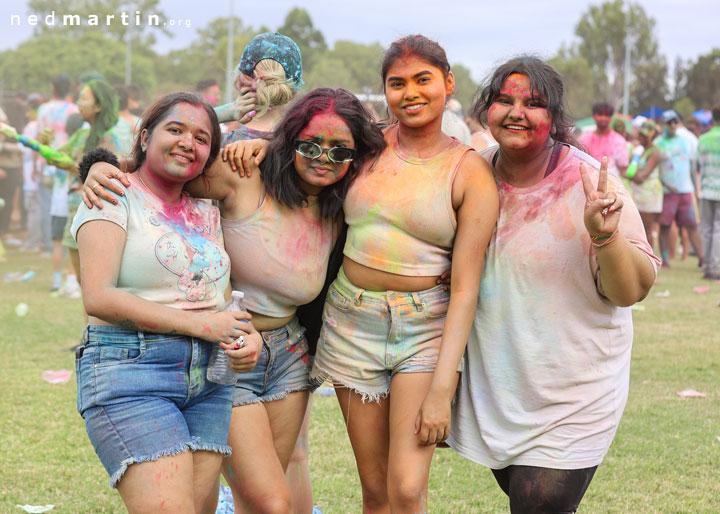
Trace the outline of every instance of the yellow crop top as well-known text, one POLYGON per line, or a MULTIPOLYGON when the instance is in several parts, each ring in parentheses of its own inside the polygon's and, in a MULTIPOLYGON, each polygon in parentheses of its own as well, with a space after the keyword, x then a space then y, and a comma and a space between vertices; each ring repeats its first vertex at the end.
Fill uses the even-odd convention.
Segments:
POLYGON ((437 276, 450 268, 450 253, 453 245, 457 224, 451 198, 452 186, 460 164, 467 153, 474 150, 455 139, 441 152, 429 159, 419 159, 404 155, 398 147, 396 125, 385 130, 385 136, 388 146, 372 168, 363 170, 351 186, 344 203, 345 219, 349 227, 344 253, 350 259, 371 268, 406 276, 437 276))

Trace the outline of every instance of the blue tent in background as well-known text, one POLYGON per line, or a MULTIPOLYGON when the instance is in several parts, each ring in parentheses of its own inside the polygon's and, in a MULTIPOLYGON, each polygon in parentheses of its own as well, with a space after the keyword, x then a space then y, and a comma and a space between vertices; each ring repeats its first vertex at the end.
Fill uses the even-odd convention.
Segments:
POLYGON ((711 111, 707 110, 698 110, 693 113, 693 117, 694 117, 703 124, 705 124, 705 125, 709 124, 712 119, 712 115, 711 111))
POLYGON ((654 119, 660 117, 664 111, 666 109, 663 109, 655 105, 652 105, 652 106, 641 113, 640 114, 640 115, 650 119, 654 119))

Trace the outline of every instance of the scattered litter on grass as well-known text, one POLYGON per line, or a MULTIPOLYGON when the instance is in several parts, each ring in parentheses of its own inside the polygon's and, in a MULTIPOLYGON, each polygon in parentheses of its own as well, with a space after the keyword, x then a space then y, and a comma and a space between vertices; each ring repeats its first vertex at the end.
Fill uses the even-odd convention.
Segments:
POLYGON ((645 306, 640 304, 633 304, 631 307, 632 310, 639 311, 645 311, 645 306))
POLYGON ((706 293, 710 290, 710 286, 704 285, 706 286, 697 286, 693 287, 693 290, 695 293, 702 294, 706 293))
POLYGON ((20 317, 24 317, 28 312, 28 305, 25 303, 20 303, 16 305, 15 310, 16 315, 20 317))
POLYGON ((34 270, 30 270, 24 273, 20 272, 9 272, 4 274, 3 277, 4 282, 8 283, 11 282, 26 282, 30 281, 34 278, 36 274, 34 270))
POLYGON ((72 371, 68 370, 62 370, 54 371, 50 370, 46 370, 41 373, 41 378, 47 382, 51 384, 57 384, 64 383, 68 382, 72 375, 72 371))
POLYGON ((717 436, 718 441, 720 442, 720 436, 717 436))
POLYGON ((320 396, 326 397, 330 396, 334 396, 335 393, 334 388, 325 386, 326 387, 321 387, 316 390, 316 393, 320 396))
POLYGON ((680 391, 676 394, 682 398, 702 398, 706 397, 706 394, 693 389, 687 389, 680 391))
POLYGON ((655 293, 655 297, 668 297, 670 296, 670 292, 667 288, 666 290, 659 292, 655 293))
POLYGON ((49 511, 53 509, 55 505, 50 505, 38 506, 26 504, 27 505, 22 505, 16 504, 16 506, 31 514, 41 514, 49 511))

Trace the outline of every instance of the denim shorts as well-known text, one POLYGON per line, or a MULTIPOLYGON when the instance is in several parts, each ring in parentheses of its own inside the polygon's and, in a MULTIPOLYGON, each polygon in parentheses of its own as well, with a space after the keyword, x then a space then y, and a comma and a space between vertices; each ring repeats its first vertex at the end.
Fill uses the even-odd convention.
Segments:
POLYGON ((77 407, 85 422, 87 432, 97 454, 110 477, 110 487, 115 487, 130 464, 155 460, 187 451, 205 450, 230 455, 231 449, 227 443, 232 405, 232 387, 209 382, 206 378, 207 365, 211 353, 212 343, 190 337, 138 332, 114 326, 90 325, 86 329, 83 346, 76 351, 77 407))
MULTIPOLYGON (((389 393, 391 380, 395 373, 413 373, 434 372, 437 363, 444 325, 449 303, 449 292, 444 291, 442 285, 421 292, 366 291, 352 284, 341 269, 337 278, 329 288, 323 314, 323 325, 310 378, 315 388, 327 379, 354 390, 363 397, 363 401, 377 401, 389 393)), ((458 371, 463 370, 461 361, 458 371)))
POLYGON ((252 371, 240 374, 233 393, 233 406, 235 407, 262 402, 268 402, 283 399, 293 392, 311 389, 309 374, 311 367, 308 342, 305 336, 305 330, 299 323, 298 318, 293 318, 289 323, 282 327, 272 330, 261 332, 263 340, 263 349, 256 365, 252 371))

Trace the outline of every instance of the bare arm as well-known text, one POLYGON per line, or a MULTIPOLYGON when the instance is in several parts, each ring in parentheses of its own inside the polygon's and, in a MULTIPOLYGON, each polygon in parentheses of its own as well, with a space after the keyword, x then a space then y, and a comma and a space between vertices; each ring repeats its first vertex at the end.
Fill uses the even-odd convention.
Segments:
POLYGON ((250 315, 244 312, 200 313, 189 312, 148 301, 116 288, 126 236, 125 231, 115 223, 103 220, 93 220, 85 223, 78 230, 77 237, 81 266, 83 302, 88 315, 96 317, 110 323, 134 330, 162 333, 174 333, 192 336, 213 342, 233 343, 236 337, 250 334, 240 328, 245 324, 240 321, 249 319, 250 315))
POLYGON ((466 346, 476 309, 480 281, 486 249, 495 227, 499 208, 498 192, 489 165, 474 151, 466 157, 453 185, 453 203, 456 208, 458 224, 453 251, 450 303, 444 327, 439 357, 428 394, 423 402, 416 421, 416 433, 420 433, 420 443, 429 445, 436 444, 449 437, 450 421, 450 408, 456 382, 457 370, 466 346))
POLYGON ((660 161, 660 152, 655 148, 647 159, 646 164, 644 168, 638 171, 632 180, 636 183, 640 184, 646 181, 649 176, 657 166, 660 161))
POLYGON ((599 266, 599 284, 603 295, 614 304, 620 306, 629 306, 643 299, 652 287, 655 277, 655 270, 647 254, 629 242, 619 230, 619 224, 624 204, 623 200, 614 192, 607 192, 607 160, 603 159, 597 189, 592 184, 584 165, 580 163, 580 171, 586 198, 584 218, 586 228, 593 239, 599 266))
POLYGON ((243 178, 233 172, 229 164, 218 157, 207 170, 191 181, 185 184, 184 189, 190 195, 197 198, 207 198, 217 200, 224 202, 229 196, 234 194, 237 189, 242 186, 243 178))

